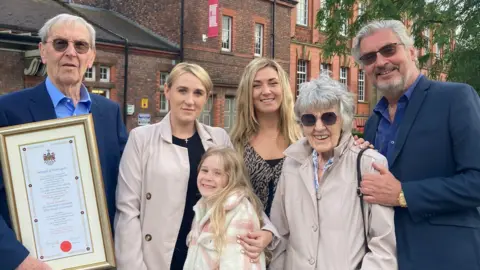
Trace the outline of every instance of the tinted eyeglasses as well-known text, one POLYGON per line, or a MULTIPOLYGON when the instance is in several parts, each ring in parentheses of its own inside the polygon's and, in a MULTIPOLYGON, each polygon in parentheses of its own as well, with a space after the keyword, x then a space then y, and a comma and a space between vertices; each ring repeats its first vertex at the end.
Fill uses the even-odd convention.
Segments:
MULTIPOLYGON (((323 113, 320 117, 320 119, 325 126, 330 126, 335 124, 337 120, 337 115, 333 112, 325 112, 327 113, 323 113)), ((317 121, 317 117, 313 114, 303 114, 301 117, 301 121, 303 126, 310 127, 315 125, 317 121)))
POLYGON ((401 43, 392 43, 384 46, 377 51, 367 53, 361 56, 359 59, 363 64, 364 65, 369 65, 375 62, 377 58, 377 53, 379 53, 384 57, 390 57, 396 54, 397 50, 397 45, 405 45, 401 43))
MULTIPOLYGON (((65 39, 58 38, 51 41, 47 41, 46 43, 52 43, 53 48, 58 52, 63 52, 68 48, 69 44, 70 41, 65 39)), ((84 41, 74 40, 76 41, 72 41, 76 52, 79 54, 84 54, 88 52, 90 48, 90 44, 88 42, 84 41)))

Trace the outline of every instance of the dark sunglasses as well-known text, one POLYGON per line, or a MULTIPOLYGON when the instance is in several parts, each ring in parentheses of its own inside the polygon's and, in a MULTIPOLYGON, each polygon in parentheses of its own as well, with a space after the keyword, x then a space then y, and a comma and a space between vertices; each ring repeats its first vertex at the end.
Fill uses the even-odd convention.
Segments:
MULTIPOLYGON (((320 117, 320 119, 325 126, 330 126, 335 124, 337 120, 337 115, 333 112, 325 112, 327 113, 323 113, 320 117)), ((310 127, 315 125, 317 121, 317 117, 313 114, 305 114, 301 116, 301 121, 303 126, 310 127)))
MULTIPOLYGON (((69 44, 70 41, 65 39, 58 38, 51 41, 46 42, 46 43, 50 43, 51 42, 54 49, 58 52, 63 52, 68 48, 69 44)), ((75 40, 77 41, 72 41, 76 52, 79 54, 84 54, 88 52, 90 48, 90 44, 88 42, 75 40)))
POLYGON ((377 53, 379 53, 384 57, 390 57, 396 54, 397 50, 397 45, 405 45, 402 43, 392 43, 384 46, 377 51, 371 52, 365 54, 359 58, 363 65, 368 65, 372 64, 376 61, 377 57, 377 53))

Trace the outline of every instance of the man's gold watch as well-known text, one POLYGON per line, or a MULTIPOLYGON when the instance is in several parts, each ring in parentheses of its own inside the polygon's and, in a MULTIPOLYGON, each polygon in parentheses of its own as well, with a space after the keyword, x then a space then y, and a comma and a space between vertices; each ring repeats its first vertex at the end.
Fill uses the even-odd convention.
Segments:
POLYGON ((398 197, 398 201, 401 207, 405 208, 406 206, 407 208, 407 202, 406 202, 403 190, 402 190, 399 195, 398 197))

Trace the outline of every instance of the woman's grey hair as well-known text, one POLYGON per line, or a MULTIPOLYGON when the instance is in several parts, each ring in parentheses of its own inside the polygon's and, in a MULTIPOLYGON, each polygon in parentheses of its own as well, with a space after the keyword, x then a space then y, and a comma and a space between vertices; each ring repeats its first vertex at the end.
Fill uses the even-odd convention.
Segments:
POLYGON ((345 85, 331 78, 327 72, 322 72, 318 78, 302 84, 300 85, 299 94, 295 103, 294 111, 298 121, 305 112, 309 110, 313 111, 329 109, 336 107, 339 109, 339 113, 343 123, 342 131, 346 132, 350 132, 352 128, 352 124, 354 116, 354 110, 355 106, 354 101, 354 95, 348 91, 345 85))
POLYGON ((95 30, 92 25, 87 22, 87 21, 80 17, 68 14, 60 14, 48 20, 42 27, 39 31, 39 35, 41 39, 42 43, 47 42, 52 27, 57 25, 71 23, 78 23, 86 27, 90 35, 90 40, 89 42, 93 50, 95 47, 95 37, 96 35, 95 30))
POLYGON ((414 47, 414 40, 405 26, 401 21, 395 20, 381 20, 379 21, 373 21, 362 27, 357 34, 353 41, 352 48, 352 55, 357 63, 361 63, 359 62, 360 54, 360 44, 363 38, 368 36, 379 30, 388 29, 392 31, 398 38, 400 42, 404 44, 405 48, 414 47))

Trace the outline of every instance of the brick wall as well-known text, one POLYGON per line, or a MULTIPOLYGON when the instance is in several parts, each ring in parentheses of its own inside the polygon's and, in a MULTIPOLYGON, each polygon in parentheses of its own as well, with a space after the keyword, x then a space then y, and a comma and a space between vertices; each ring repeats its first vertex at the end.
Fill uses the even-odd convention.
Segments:
MULTIPOLYGON (((212 117, 214 126, 224 126, 224 106, 225 98, 234 96, 241 76, 245 67, 254 57, 254 51, 255 23, 263 24, 264 28, 263 39, 263 56, 272 57, 272 2, 261 0, 246 0, 242 1, 230 0, 220 1, 218 21, 219 25, 219 33, 218 37, 209 38, 204 42, 201 34, 207 34, 208 26, 208 2, 186 2, 185 9, 186 18, 185 25, 185 61, 195 62, 205 68, 212 78, 215 86, 213 92, 215 96, 212 117), (222 15, 232 16, 232 48, 230 52, 221 51, 222 21, 222 15)), ((275 57, 288 73, 290 68, 289 64, 290 58, 290 25, 291 7, 277 3, 276 11, 275 34, 275 57)))
POLYGON ((0 50, 0 95, 16 90, 24 88, 24 76, 23 72, 24 64, 24 56, 23 52, 19 52, 5 51, 0 50))
MULTIPOLYGON (((154 32, 166 38, 175 43, 180 44, 180 0, 144 0, 140 1, 136 0, 126 0, 122 1, 114 0, 110 2, 111 6, 111 10, 121 13, 132 20, 144 26, 154 32)), ((207 3, 207 1, 186 1, 196 5, 200 2, 204 2, 207 3)), ((185 16, 185 21, 189 21, 189 18, 185 16)))
POLYGON ((341 57, 335 56, 330 59, 323 59, 321 50, 319 45, 325 41, 325 36, 314 27, 315 23, 315 17, 317 12, 320 7, 320 2, 309 0, 308 26, 296 25, 296 7, 292 11, 293 15, 291 19, 290 26, 293 36, 290 48, 290 81, 293 93, 296 93, 297 87, 297 77, 296 72, 298 59, 302 59, 307 61, 307 80, 317 77, 320 72, 320 64, 325 63, 330 64, 330 69, 333 79, 340 80, 340 68, 343 67, 347 68, 347 86, 350 92, 355 94, 356 111, 355 113, 359 120, 354 122, 354 128, 363 129, 364 118, 371 113, 372 104, 375 104, 377 97, 372 90, 372 86, 368 81, 365 74, 364 79, 364 101, 358 101, 358 76, 359 68, 355 63, 353 57, 349 56, 341 57))
MULTIPOLYGON (((137 126, 137 118, 139 113, 149 113, 151 116, 151 123, 159 122, 163 116, 159 112, 160 93, 159 82, 160 72, 167 72, 171 70, 172 66, 172 59, 159 55, 147 55, 139 53, 133 53, 129 55, 127 104, 133 104, 135 107, 135 113, 131 116, 127 116, 127 128, 129 130, 137 126), (142 98, 148 98, 148 108, 144 109, 140 107, 142 98)), ((97 51, 96 65, 103 64, 111 66, 111 81, 113 84, 110 98, 119 103, 123 111, 124 89, 124 57, 123 52, 118 52, 106 49, 97 51)))
POLYGON ((336 56, 329 60, 322 59, 320 47, 313 45, 304 45, 293 43, 291 45, 291 51, 290 70, 292 70, 290 77, 290 81, 293 93, 296 93, 297 88, 296 84, 297 80, 296 72, 298 59, 302 59, 307 61, 307 80, 316 78, 320 73, 320 66, 322 63, 326 63, 330 64, 333 79, 338 80, 340 79, 340 67, 347 67, 347 86, 350 92, 355 94, 356 111, 355 114, 359 116, 368 116, 371 112, 370 108, 371 90, 372 86, 367 81, 366 75, 364 75, 364 102, 357 101, 358 87, 358 76, 359 68, 355 63, 353 57, 349 56, 343 57, 336 56))
MULTIPOLYGON (((147 113, 151 114, 152 123, 158 122, 162 117, 158 110, 160 93, 159 82, 160 72, 170 71, 172 67, 172 59, 159 55, 148 55, 140 53, 131 53, 129 56, 129 73, 128 84, 127 103, 135 105, 135 113, 131 116, 127 116, 127 127, 129 130, 137 126, 137 121, 138 113, 147 113), (141 98, 148 98, 149 102, 147 110, 141 108, 141 98)), ((96 82, 85 81, 84 83, 90 90, 95 89, 108 89, 110 94, 110 99, 119 103, 123 113, 124 87, 124 52, 117 49, 110 49, 106 47, 99 46, 97 49, 97 56, 94 64, 96 67, 96 82), (99 82, 99 65, 110 67, 110 83, 105 83, 99 82)), ((24 61, 23 52, 0 51, 0 60, 2 64, 0 67, 0 94, 2 94, 28 87, 32 87, 42 82, 45 78, 37 76, 24 76, 23 72, 24 68, 24 61)))
MULTIPOLYGON (((121 0, 75 0, 75 4, 80 4, 112 10, 117 12, 125 16, 139 24, 177 44, 180 43, 180 0, 121 0)), ((198 1, 191 1, 196 3, 198 1)), ((191 2, 187 0, 186 2, 191 2)))
MULTIPOLYGON (((208 28, 208 1, 185 1, 184 34, 184 60, 196 63, 205 68, 210 75, 214 83, 214 97, 212 117, 214 126, 223 126, 225 98, 234 96, 242 73, 245 67, 254 57, 254 32, 255 23, 260 23, 264 25, 263 45, 263 56, 271 57, 272 45, 272 12, 273 2, 268 0, 219 0, 219 36, 202 41, 202 34, 207 34, 208 28), (221 52, 222 13, 233 18, 232 37, 232 52, 221 52)), ((176 43, 180 43, 180 0, 144 0, 140 1, 134 0, 113 1, 105 0, 80 0, 75 2, 98 6, 109 4, 111 9, 118 12, 158 34, 176 43)), ((275 58, 289 73, 290 65, 290 47, 292 6, 277 0, 275 28, 275 58)), ((138 93, 137 100, 131 100, 130 93, 128 102, 138 102, 145 93, 138 93)), ((145 74, 140 69, 138 77, 153 80, 153 77, 145 78, 145 74)), ((123 89, 117 93, 120 101, 123 97, 123 89)), ((153 71, 159 71, 153 67, 148 67, 153 71)), ((159 100, 160 96, 155 96, 155 100, 159 100)), ((122 80, 119 73, 119 84, 122 80)), ((136 73, 132 66, 131 72, 136 73)))

